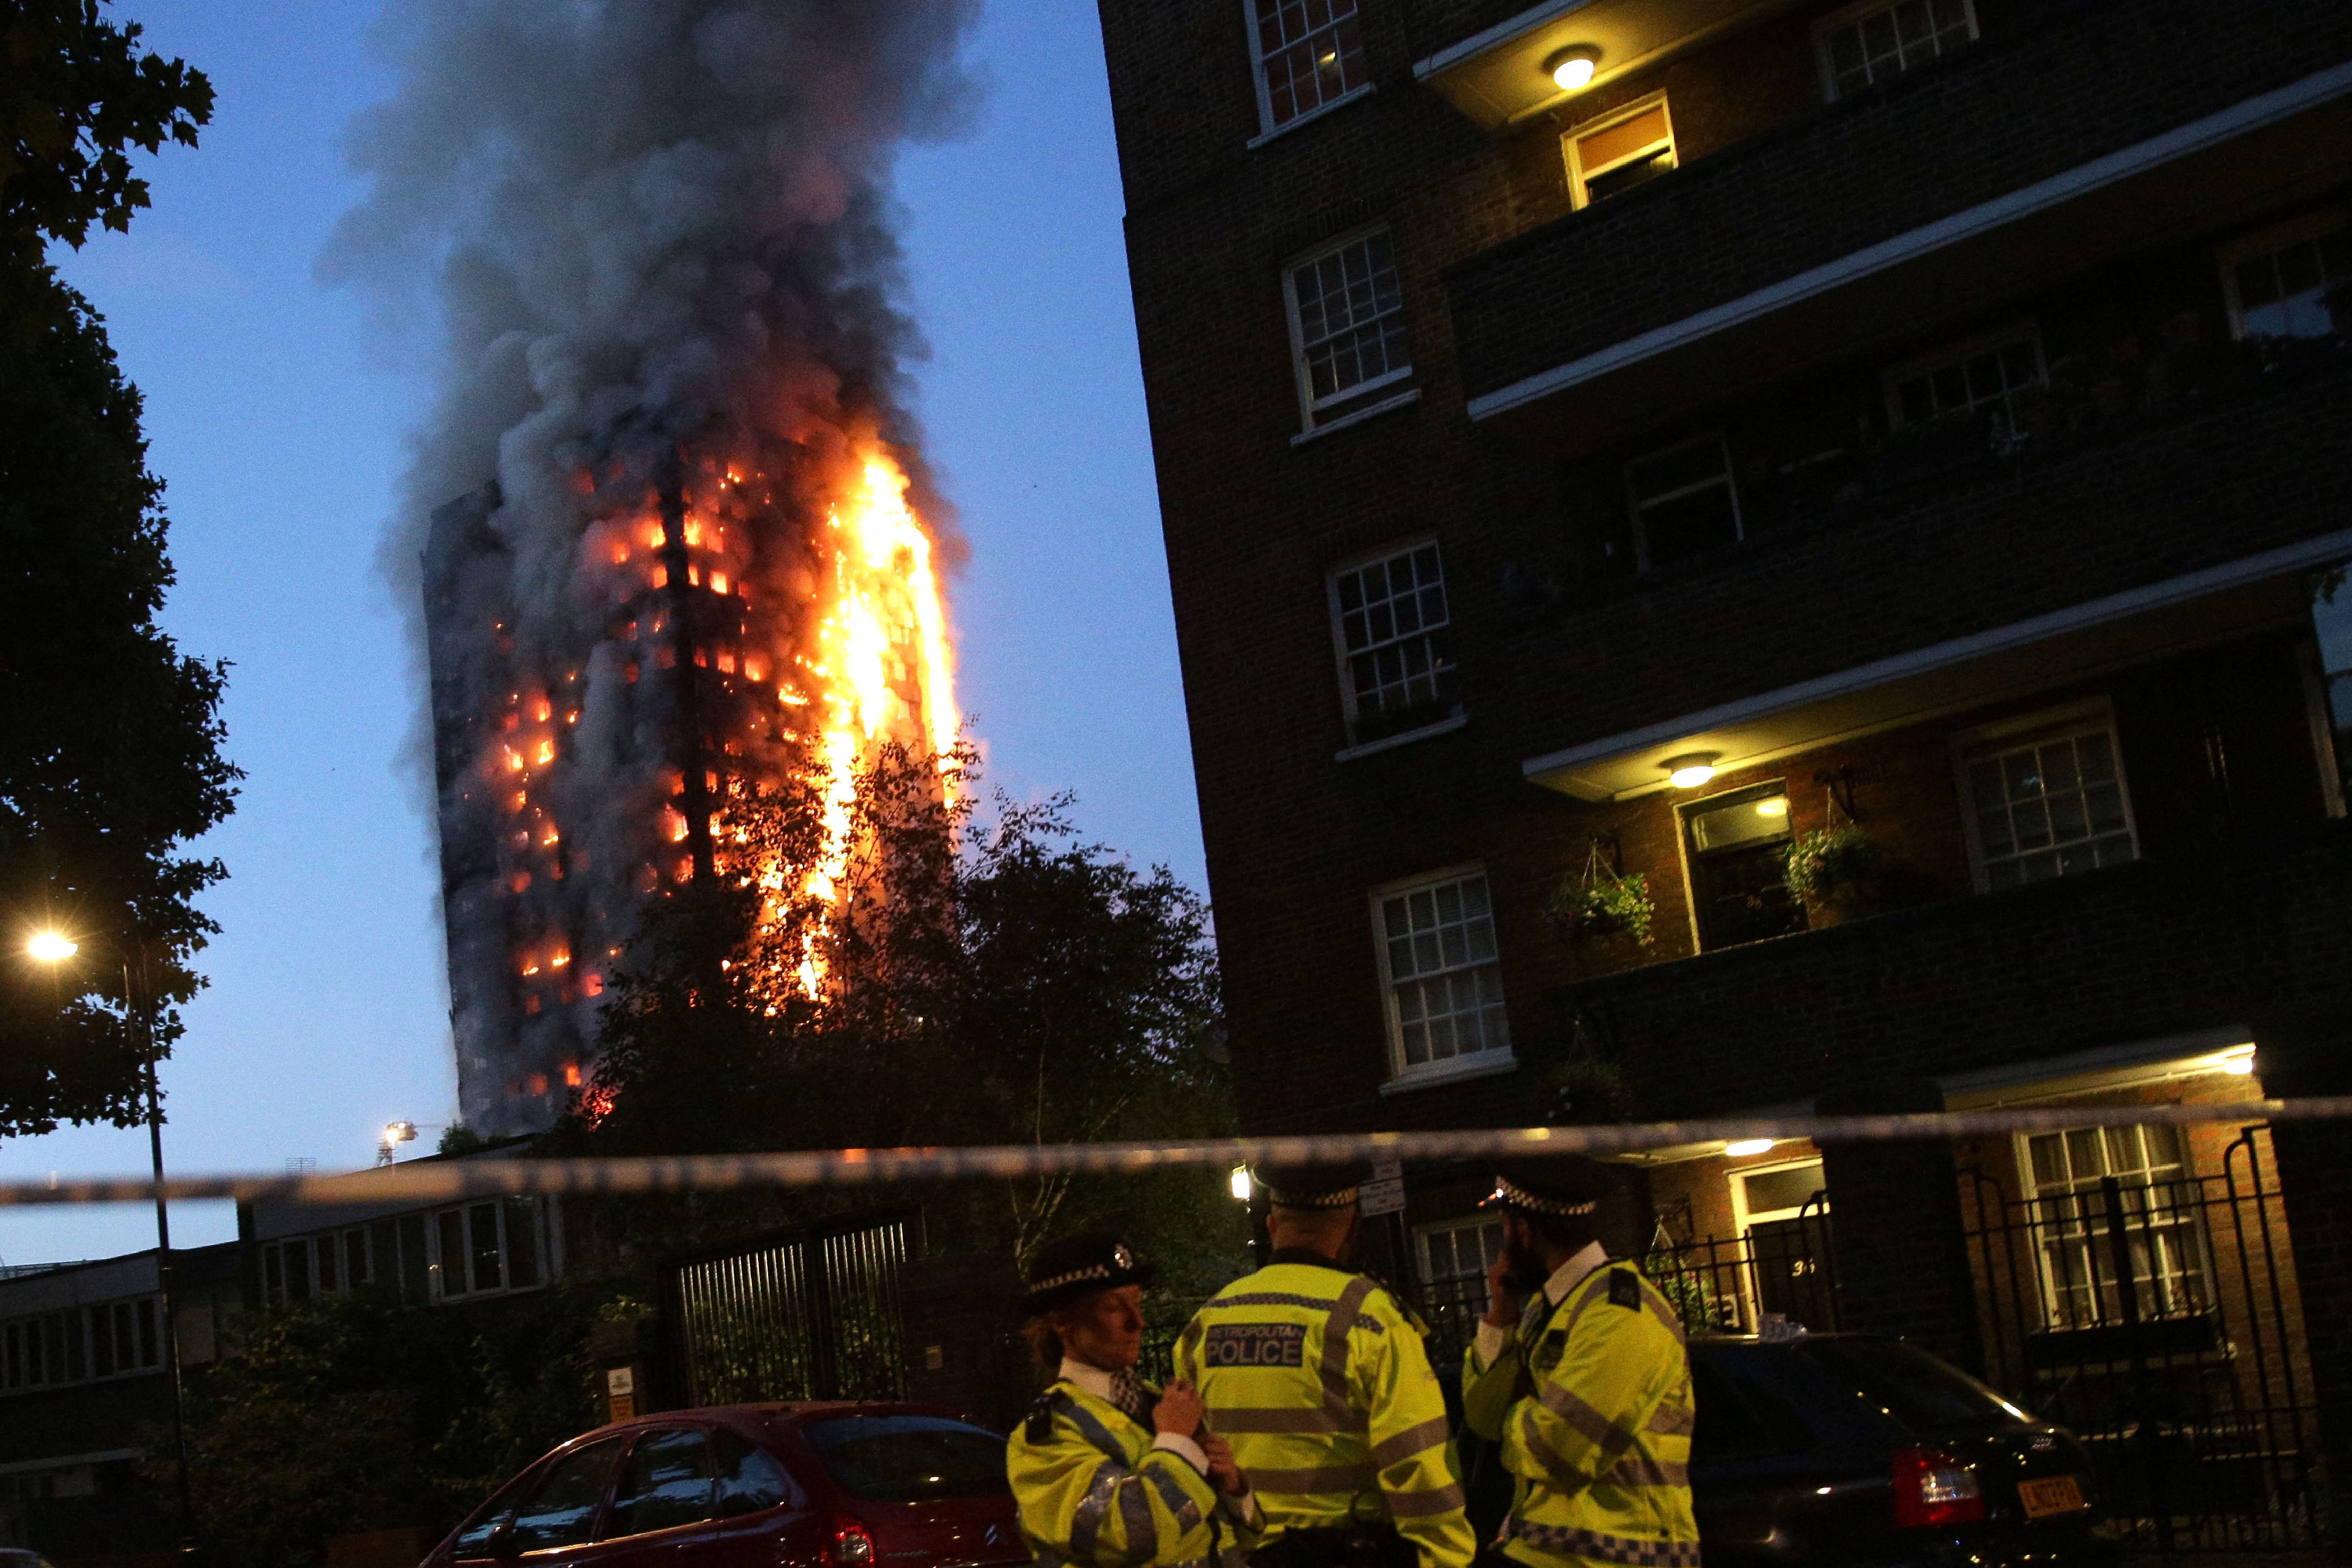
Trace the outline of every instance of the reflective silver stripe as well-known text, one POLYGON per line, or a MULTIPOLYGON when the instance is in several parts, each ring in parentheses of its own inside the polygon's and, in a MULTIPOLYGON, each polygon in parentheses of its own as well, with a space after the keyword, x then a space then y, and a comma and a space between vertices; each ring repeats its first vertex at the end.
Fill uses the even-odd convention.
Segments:
POLYGON ((1618 1536, 1580 1528, 1550 1526, 1513 1518, 1506 1521, 1500 1539, 1520 1539, 1539 1551, 1591 1558, 1637 1568, 1702 1568, 1698 1542, 1649 1541, 1618 1536))
MULTIPOLYGON (((1213 1298, 1201 1310, 1204 1312, 1229 1306, 1289 1306, 1311 1310, 1329 1312, 1339 1305, 1336 1301, 1284 1293, 1265 1292, 1249 1292, 1213 1298)), ((1367 1313, 1356 1316, 1354 1327, 1383 1332, 1383 1324, 1367 1313)), ((1363 1298, 1361 1293, 1355 1293, 1355 1301, 1360 1304, 1363 1298)), ((1356 1281, 1369 1286, 1370 1281, 1356 1281)))
POLYGON ((1336 1415, 1352 1414, 1345 1378, 1350 1352, 1347 1333, 1361 1305, 1375 1286, 1370 1279, 1360 1276, 1352 1279, 1331 1308, 1324 1326, 1320 1372, 1327 1408, 1336 1415))
POLYGON ((1536 1427, 1531 1410, 1522 1418, 1520 1436, 1522 1444, 1528 1453, 1551 1478, 1559 1489, 1566 1491, 1578 1490, 1590 1484, 1593 1478, 1563 1458, 1544 1441, 1536 1427))
POLYGON ((1095 1554, 1099 1533, 1119 1479, 1127 1473, 1125 1465, 1117 1460, 1106 1460, 1097 1468, 1087 1491, 1072 1515, 1070 1530, 1071 1555, 1078 1559, 1091 1559, 1095 1554))
POLYGON ((1619 1429, 1601 1411, 1563 1385, 1546 1382, 1539 1389, 1538 1397, 1542 1406, 1595 1445, 1605 1447, 1619 1435, 1619 1429))
POLYGON ((1239 1433, 1258 1434, 1334 1434, 1344 1431, 1364 1431, 1369 1424, 1363 1415, 1351 1412, 1344 1418, 1325 1408, 1234 1407, 1213 1409, 1209 1414, 1210 1429, 1221 1436, 1239 1433))
POLYGON ((1448 1421, 1442 1415, 1390 1436, 1372 1447, 1371 1454, 1373 1463, 1382 1469, 1416 1456, 1444 1443, 1451 1434, 1448 1421))
POLYGON ((1626 1487, 1682 1488, 1689 1485, 1688 1465, 1664 1463, 1649 1456, 1636 1453, 1626 1455, 1602 1478, 1614 1484, 1626 1487))
MULTIPOLYGON (((1201 1524, 1202 1516, 1199 1504, 1172 1476, 1160 1467, 1148 1466, 1139 1472, 1148 1478, 1181 1530, 1188 1531, 1201 1524)), ((1189 1463, 1179 1457, 1176 1462, 1184 1463, 1189 1470, 1189 1463)))
POLYGON ((1144 1488, 1131 1476, 1116 1489, 1127 1541, 1127 1561, 1138 1568, 1151 1562, 1159 1554, 1157 1528, 1144 1488))
POLYGON ((1399 1519, 1421 1518, 1463 1509, 1466 1505, 1465 1493, 1460 1484, 1450 1484, 1445 1487, 1425 1491, 1403 1492, 1390 1491, 1387 1500, 1392 1518, 1399 1519))
POLYGON ((1350 1495, 1378 1490, 1378 1474, 1370 1465, 1347 1465, 1306 1468, 1273 1469, 1254 1467, 1248 1474, 1253 1489, 1261 1494, 1297 1494, 1350 1495))
POLYGON ((1679 1405, 1671 1404, 1662 1405, 1645 1428, 1649 1432, 1664 1436, 1690 1436, 1695 1432, 1696 1414, 1694 1405, 1686 1402, 1679 1405))

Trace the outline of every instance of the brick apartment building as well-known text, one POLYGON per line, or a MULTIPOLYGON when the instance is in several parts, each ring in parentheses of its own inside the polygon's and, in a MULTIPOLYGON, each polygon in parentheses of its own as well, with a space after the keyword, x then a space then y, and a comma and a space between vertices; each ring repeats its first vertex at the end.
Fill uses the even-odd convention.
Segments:
MULTIPOLYGON (((2352 712, 2352 5, 2305 0, 1101 0, 1137 312, 1243 1119, 1251 1132, 1523 1123, 1631 1109, 1645 1119, 1795 1110, 2130 1103, 2344 1091, 2352 1077, 2352 839, 2342 778, 2352 712), (1788 885, 1791 843, 1851 826, 1878 856, 1877 872, 1811 906, 1788 885), (1559 905, 1638 874, 1653 906, 1649 944, 1571 927, 1559 905)), ((1906 1148, 1675 1150, 1648 1163, 1657 1249, 1694 1322, 1748 1330, 1768 1314, 1911 1332, 2092 1434, 2118 1512, 2155 1545, 2291 1544, 2352 1513, 2352 1133, 2226 1125, 1906 1148)), ((1412 1169, 1389 1263, 1442 1308, 1469 1306, 1495 1235, 1473 1212, 1479 1172, 1412 1169)))

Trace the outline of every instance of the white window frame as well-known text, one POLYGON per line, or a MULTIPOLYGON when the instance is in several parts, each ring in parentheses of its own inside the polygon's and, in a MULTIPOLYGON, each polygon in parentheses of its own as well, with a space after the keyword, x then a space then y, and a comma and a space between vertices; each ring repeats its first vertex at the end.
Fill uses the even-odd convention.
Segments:
MULTIPOLYGON (((1340 578, 1399 557, 1409 557, 1426 548, 1438 550, 1438 583, 1446 598, 1446 618, 1433 627, 1425 626, 1411 636, 1425 638, 1452 628, 1452 586, 1446 576, 1442 545, 1434 534, 1423 534, 1404 542, 1388 545, 1343 559, 1326 573, 1326 596, 1342 710, 1351 745, 1358 743, 1355 731, 1360 717, 1349 661, 1358 655, 1348 648, 1339 586, 1340 578)), ((1443 717, 1417 729, 1381 738, 1385 741, 1398 741, 1449 721, 1443 717)), ((1393 638, 1374 647, 1392 646, 1410 639, 1393 638)), ((1450 658, 1442 668, 1448 671, 1459 671, 1450 658)), ((1457 699, 1451 711, 1458 713, 1461 706, 1457 699)))
POLYGON ((536 1277, 532 1284, 519 1286, 513 1283, 513 1248, 510 1237, 509 1195, 471 1199, 456 1205, 440 1205, 425 1211, 428 1296, 433 1304, 473 1301, 538 1290, 546 1288, 556 1276, 551 1232, 557 1227, 551 1199, 533 1204, 533 1240, 536 1277), (473 1210, 487 1204, 494 1209, 500 1281, 497 1287, 476 1289, 469 1283, 473 1247, 473 1210), (462 1252, 455 1266, 466 1271, 467 1287, 455 1294, 445 1289, 448 1275, 441 1241, 441 1219, 453 1212, 458 1216, 462 1252))
MULTIPOLYGON (((1388 223, 1367 224, 1297 256, 1285 263, 1282 273, 1283 296, 1290 340, 1294 378, 1300 408, 1302 432, 1311 432, 1387 404, 1365 405, 1359 402, 1373 391, 1407 382, 1413 374, 1408 326, 1406 363, 1318 399, 1314 390, 1297 287, 1298 274, 1314 264, 1365 243, 1376 235, 1389 234, 1392 257, 1396 249, 1393 230, 1388 223)), ((1399 302, 1395 310, 1371 319, 1404 318, 1402 269, 1399 266, 1399 302)))
POLYGON ((2218 248, 2216 258, 2233 340, 2246 340, 2245 314, 2237 279, 2238 268, 2248 259, 2275 252, 2284 247, 2340 232, 2347 227, 2347 215, 2340 209, 2321 209, 2242 237, 2218 248))
POLYGON ((1483 1267, 1474 1274, 1437 1275, 1431 1267, 1430 1243, 1433 1237, 1500 1227, 1502 1221, 1500 1214, 1493 1211, 1474 1211, 1469 1215, 1418 1226, 1412 1230, 1413 1267, 1425 1292, 1433 1299, 1436 1287, 1458 1281, 1474 1281, 1478 1291, 1475 1300, 1465 1298, 1460 1304, 1482 1314, 1489 1304, 1485 1292, 1483 1267))
MULTIPOLYGON (((1366 80, 1347 86, 1338 94, 1278 122, 1274 118, 1266 58, 1264 52, 1257 0, 1240 0, 1244 24, 1250 53, 1253 80, 1259 118, 1259 135, 1252 140, 1252 146, 1329 111, 1373 90, 1368 66, 1366 80)), ((1349 14, 1361 27, 1362 7, 1360 0, 1348 0, 1351 7, 1349 14)))
POLYGON ((2137 832, 2132 791, 2111 702, 2103 696, 1966 731, 1952 737, 1950 755, 1975 890, 1980 893, 1992 891, 1988 863, 1978 824, 1978 810, 1969 767, 1971 760, 1986 752, 2009 749, 2009 743, 2042 731, 2066 730, 2077 734, 2104 728, 2114 756, 2117 785, 2121 795, 2126 828, 2131 838, 2134 861, 2145 854, 2137 832))
POLYGON ((1730 1166, 1726 1172, 1733 1215, 1735 1235, 1744 1240, 1751 1225, 1801 1217, 1808 1213, 1826 1215, 1831 1207, 1827 1197, 1817 1210, 1801 1206, 1778 1210, 1752 1211, 1748 1206, 1745 1182, 1749 1178, 1824 1164, 1822 1154, 1817 1152, 1781 1160, 1766 1160, 1757 1163, 1730 1166))
POLYGON ((1668 168, 1679 167, 1679 154, 1667 93, 1661 89, 1562 133, 1561 142, 1573 207, 1582 209, 1592 203, 1587 181, 1654 154, 1662 145, 1672 161, 1668 168), (1583 167, 1578 147, 1583 141, 1647 113, 1654 108, 1661 111, 1666 124, 1666 137, 1589 171, 1583 167))
POLYGON ((165 1367, 161 1295, 144 1291, 131 1296, 67 1304, 0 1321, 0 1396, 45 1393, 84 1384, 160 1373, 165 1367), (111 1340, 114 1310, 119 1307, 128 1309, 134 1349, 139 1345, 142 1305, 155 1338, 156 1358, 152 1362, 142 1359, 131 1365, 116 1364, 110 1372, 98 1373, 93 1314, 106 1313, 111 1340), (63 1362, 50 1377, 46 1330, 52 1319, 59 1321, 58 1351, 63 1362), (69 1373, 75 1358, 66 1347, 71 1340, 79 1340, 80 1375, 69 1373), (35 1359, 40 1361, 43 1376, 37 1382, 27 1374, 35 1359), (37 1357, 31 1353, 28 1340, 40 1345, 37 1357), (16 1347, 14 1360, 9 1355, 11 1335, 16 1347))
MULTIPOLYGON (((1895 9, 1906 0, 1861 0, 1819 19, 1811 26, 1817 68, 1825 103, 1837 101, 1840 96, 1829 46, 1830 34, 1857 24, 1874 13, 1895 9)), ((1960 0, 1966 17, 1969 42, 1975 42, 1981 35, 1973 0, 1960 0)), ((1895 74, 1906 74, 1916 67, 1907 59, 1895 74)), ((1892 78, 1884 78, 1866 84, 1873 88, 1892 78)), ((1937 59, 1951 51, 1939 49, 1937 59)))
MULTIPOLYGON (((2034 1231, 2033 1252, 2045 1330, 2062 1331, 2090 1326, 2063 1319, 2056 1270, 2051 1266, 2053 1247, 2080 1247, 2093 1257, 2091 1298, 2095 1310, 2105 1306, 2096 1270, 2106 1259, 2107 1236, 2103 1210, 2084 1219, 2081 1241, 2065 1233, 2063 1222, 2048 1218, 2044 1205, 2087 1196, 2077 1176, 2073 1193, 2044 1192, 2036 1177, 2032 1156, 2032 1139, 2095 1131, 2104 1139, 2114 1128, 2056 1128, 2036 1133, 2018 1132, 2011 1134, 2020 1184, 2032 1207, 2028 1211, 2034 1231)), ((2193 1168, 2186 1128, 2172 1128, 2181 1156, 2176 1178, 2155 1177, 2152 1166, 2117 1177, 2124 1185, 2149 1185, 2168 1180, 2189 1190, 2190 1206, 2174 1221, 2148 1227, 2150 1231, 2187 1237, 2185 1250, 2195 1255, 2179 1277, 2195 1281, 2190 1289, 2203 1300, 2200 1311, 2218 1311, 2220 1305, 2213 1252, 2204 1230, 2200 1184, 2193 1168)), ((2144 1153, 2151 1126, 2134 1122, 2125 1129, 2137 1135, 2144 1153)), ((2137 1242, 2141 1233, 2127 1215, 2126 1238, 2137 1242)), ((2143 1295, 2141 1311, 2157 1312, 2157 1304, 2143 1295)), ((2151 1258, 2151 1280, 2160 1279, 2151 1258)), ((2186 1315, 2176 1311, 2158 1315, 2177 1317, 2186 1315)))
MULTIPOLYGON (((1646 573, 1653 569, 1651 546, 1644 522, 1646 506, 1635 481, 1635 469, 1642 465, 1696 447, 1712 444, 1723 458, 1722 482, 1730 498, 1735 543, 1745 542, 1745 526, 1738 480, 1724 432, 1717 429, 1638 454, 1624 461, 1623 478, 1633 534, 1637 571, 1646 573)), ((1678 499, 1713 485, 1710 479, 1651 500, 1651 504, 1678 499)))
MULTIPOLYGON (((2024 318, 1944 344, 1928 353, 1916 355, 1888 367, 1882 374, 1882 390, 1890 429, 1918 428, 1907 422, 1901 405, 1900 387, 1906 383, 1967 362, 1989 351, 1997 351, 2025 339, 2032 343, 2035 363, 2035 379, 2024 386, 2048 386, 2049 359, 2036 320, 2024 318)), ((1981 413, 1992 405, 1981 404, 1966 412, 1981 413)), ((2006 389, 2004 398, 2012 398, 2021 387, 2006 389)))
MULTIPOLYGON (((1421 1064, 1408 1064, 1405 1058, 1402 1019, 1397 998, 1398 983, 1390 966, 1384 906, 1389 900, 1475 878, 1486 882, 1489 923, 1497 926, 1491 879, 1482 862, 1466 862, 1449 866, 1375 887, 1367 897, 1379 981, 1391 1086, 1418 1085, 1486 1074, 1517 1064, 1508 1027, 1507 994, 1503 996, 1502 1045, 1421 1064)), ((1496 956, 1492 962, 1500 989, 1500 930, 1496 931, 1496 956)), ((1474 964, 1439 973, 1463 973, 1483 966, 1474 964)), ((1430 977, 1417 974, 1409 978, 1407 984, 1430 977)))

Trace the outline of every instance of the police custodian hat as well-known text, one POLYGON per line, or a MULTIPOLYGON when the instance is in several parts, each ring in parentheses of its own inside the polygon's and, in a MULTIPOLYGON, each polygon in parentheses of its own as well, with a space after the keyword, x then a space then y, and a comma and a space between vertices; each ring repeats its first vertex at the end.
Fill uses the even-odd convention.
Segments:
POLYGON ((1128 1285, 1150 1286, 1157 1279, 1157 1268, 1138 1258, 1121 1238, 1108 1232, 1081 1232, 1043 1245, 1033 1254, 1024 1279, 1024 1310, 1032 1315, 1046 1311, 1091 1292, 1128 1285))
POLYGON ((1494 1189, 1478 1205, 1483 1208, 1498 1208, 1539 1215, 1582 1218, 1595 1214, 1604 1200, 1622 1188, 1619 1173, 1606 1163, 1582 1156, 1566 1155, 1511 1163, 1497 1172, 1494 1189))
POLYGON ((1355 1162, 1334 1164, 1252 1166, 1251 1176, 1274 1206, 1295 1209, 1338 1209, 1357 1204, 1361 1185, 1372 1175, 1368 1163, 1355 1162))

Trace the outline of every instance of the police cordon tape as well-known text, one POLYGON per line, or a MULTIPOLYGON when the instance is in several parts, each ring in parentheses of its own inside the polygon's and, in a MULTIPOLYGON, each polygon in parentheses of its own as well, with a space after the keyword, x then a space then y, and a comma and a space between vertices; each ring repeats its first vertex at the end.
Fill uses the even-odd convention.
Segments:
MULTIPOLYGON (((1071 1173, 1119 1174, 1172 1169, 1375 1161, 1423 1162, 1634 1153, 1764 1140, 1826 1144, 2003 1135, 2100 1126, 2287 1123, 2352 1118, 2352 1096, 2196 1104, 2020 1108, 1889 1115, 1751 1118, 1666 1122, 1308 1135, 1190 1141, 864 1149, 692 1156, 426 1159, 339 1174, 238 1174, 172 1177, 161 1184, 168 1199, 275 1200, 318 1205, 422 1202, 504 1194, 639 1194, 765 1187, 809 1187, 1071 1173)), ((157 1184, 146 1177, 0 1183, 0 1206, 152 1201, 157 1184)))

